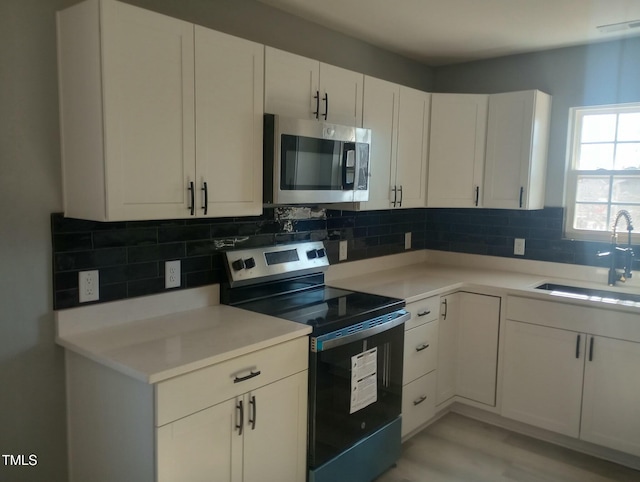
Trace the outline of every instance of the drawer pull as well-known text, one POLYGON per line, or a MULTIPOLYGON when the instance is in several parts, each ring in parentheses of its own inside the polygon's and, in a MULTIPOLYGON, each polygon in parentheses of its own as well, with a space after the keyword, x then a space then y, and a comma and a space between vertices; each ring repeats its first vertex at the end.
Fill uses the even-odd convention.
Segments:
POLYGON ((420 317, 425 316, 430 314, 432 312, 429 310, 424 310, 419 312, 416 314, 420 317))
POLYGON ((424 402, 427 398, 427 397, 428 396, 424 395, 413 401, 414 406, 416 406, 424 402))
POLYGON ((419 352, 424 350, 429 347, 429 345, 428 343, 424 343, 416 347, 416 351, 419 352))
POLYGON ((243 377, 241 377, 235 376, 234 381, 234 383, 238 383, 251 379, 260 375, 262 371, 253 371, 253 369, 251 369, 250 374, 243 377))

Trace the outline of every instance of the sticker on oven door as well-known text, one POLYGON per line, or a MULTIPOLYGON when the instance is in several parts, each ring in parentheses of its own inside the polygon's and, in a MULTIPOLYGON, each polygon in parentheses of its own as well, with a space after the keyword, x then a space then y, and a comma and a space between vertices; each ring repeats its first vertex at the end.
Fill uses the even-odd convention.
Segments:
POLYGON ((377 346, 352 357, 351 360, 351 391, 350 414, 362 409, 371 404, 377 401, 377 346))

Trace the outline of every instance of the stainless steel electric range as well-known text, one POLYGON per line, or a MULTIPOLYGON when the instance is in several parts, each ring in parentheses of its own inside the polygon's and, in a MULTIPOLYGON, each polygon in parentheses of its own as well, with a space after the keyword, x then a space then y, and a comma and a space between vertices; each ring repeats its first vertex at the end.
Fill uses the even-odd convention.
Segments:
POLYGON ((324 272, 329 265, 323 242, 302 243, 229 251, 225 253, 229 281, 222 286, 221 297, 223 303, 309 325, 312 329, 309 347, 308 480, 312 482, 334 482, 339 479, 354 482, 369 482, 395 463, 401 451, 401 408, 404 331, 403 323, 411 316, 404 308, 404 300, 329 287, 324 284, 324 272))

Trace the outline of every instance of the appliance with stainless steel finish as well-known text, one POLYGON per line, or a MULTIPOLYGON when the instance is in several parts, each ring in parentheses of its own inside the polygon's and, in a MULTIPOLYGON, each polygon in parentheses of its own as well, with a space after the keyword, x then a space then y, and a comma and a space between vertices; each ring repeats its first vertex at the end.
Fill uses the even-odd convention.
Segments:
POLYGON ((310 325, 309 374, 308 457, 310 482, 345 480, 352 482, 369 482, 395 463, 401 452, 401 419, 404 324, 410 317, 403 300, 325 286, 323 272, 328 266, 323 242, 310 242, 254 249, 227 251, 226 264, 230 282, 221 286, 221 301, 226 304, 310 325))
POLYGON ((263 187, 265 204, 307 204, 367 201, 369 197, 370 157, 371 133, 369 129, 338 125, 314 120, 304 120, 289 118, 271 114, 264 114, 264 180, 263 187))

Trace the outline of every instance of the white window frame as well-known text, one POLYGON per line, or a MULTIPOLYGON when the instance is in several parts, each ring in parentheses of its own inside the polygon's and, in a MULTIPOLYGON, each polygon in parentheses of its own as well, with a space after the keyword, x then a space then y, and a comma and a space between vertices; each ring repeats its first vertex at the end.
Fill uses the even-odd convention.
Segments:
MULTIPOLYGON (((579 150, 583 116, 597 114, 618 114, 628 112, 640 112, 640 102, 635 103, 615 104, 594 106, 576 107, 570 109, 567 149, 568 167, 565 184, 565 202, 566 210, 564 226, 566 238, 582 240, 599 241, 611 241, 613 219, 611 219, 607 231, 575 229, 573 225, 576 207, 577 185, 578 177, 587 175, 602 176, 640 176, 640 169, 636 170, 578 170, 576 167, 579 150)), ((632 242, 640 244, 640 219, 632 219, 635 229, 632 235, 632 242)), ((626 242, 626 226, 622 219, 617 227, 618 242, 626 242)), ((610 198, 607 207, 612 205, 610 198)))

